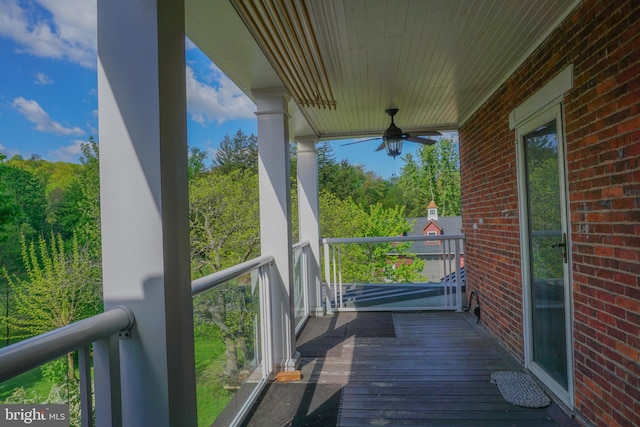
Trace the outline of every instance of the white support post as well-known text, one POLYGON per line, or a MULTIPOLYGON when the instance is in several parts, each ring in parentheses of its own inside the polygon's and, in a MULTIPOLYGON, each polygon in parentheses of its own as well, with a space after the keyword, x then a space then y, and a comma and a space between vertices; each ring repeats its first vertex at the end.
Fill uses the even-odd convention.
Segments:
POLYGON ((320 244, 318 170, 316 143, 316 138, 303 139, 299 138, 297 142, 297 174, 300 241, 310 241, 310 249, 306 264, 309 268, 309 286, 308 290, 310 313, 316 316, 322 316, 324 312, 321 299, 320 261, 320 244))
POLYGON ((184 0, 98 0, 98 67, 99 123, 104 297, 106 310, 119 304, 129 307, 136 317, 130 338, 120 341, 122 426, 193 426, 197 425, 196 408, 192 300, 190 283, 185 74, 185 27, 184 0))
POLYGON ((257 107, 260 207, 261 253, 273 255, 275 260, 270 282, 271 288, 274 367, 288 372, 297 369, 300 357, 295 348, 295 326, 292 254, 292 234, 288 118, 288 106, 289 98, 285 91, 279 90, 253 92, 257 107))

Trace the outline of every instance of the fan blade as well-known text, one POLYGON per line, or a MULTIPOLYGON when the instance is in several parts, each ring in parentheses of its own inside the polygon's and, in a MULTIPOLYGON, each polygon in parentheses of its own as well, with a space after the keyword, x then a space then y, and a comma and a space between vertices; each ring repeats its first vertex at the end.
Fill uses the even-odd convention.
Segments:
POLYGON ((361 140, 356 141, 344 144, 339 145, 341 146, 346 146, 361 143, 380 139, 380 137, 374 137, 376 138, 372 138, 361 140))
POLYGON ((385 148, 385 146, 384 141, 374 150, 375 152, 380 151, 385 148))
POLYGON ((429 145, 435 144, 438 141, 432 140, 434 139, 423 138, 415 136, 407 136, 404 140, 422 144, 429 145))
POLYGON ((433 130, 428 130, 421 129, 417 130, 412 130, 411 133, 412 135, 429 136, 441 136, 442 134, 441 132, 433 130))

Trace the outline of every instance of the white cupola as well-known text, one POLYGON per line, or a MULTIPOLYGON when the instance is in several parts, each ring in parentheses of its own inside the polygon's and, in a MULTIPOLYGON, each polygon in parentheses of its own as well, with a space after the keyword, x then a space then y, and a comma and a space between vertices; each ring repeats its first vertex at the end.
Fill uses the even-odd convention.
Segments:
POLYGON ((427 208, 428 212, 427 219, 428 221, 432 220, 437 221, 438 219, 438 210, 437 206, 433 200, 429 203, 429 204, 427 208))

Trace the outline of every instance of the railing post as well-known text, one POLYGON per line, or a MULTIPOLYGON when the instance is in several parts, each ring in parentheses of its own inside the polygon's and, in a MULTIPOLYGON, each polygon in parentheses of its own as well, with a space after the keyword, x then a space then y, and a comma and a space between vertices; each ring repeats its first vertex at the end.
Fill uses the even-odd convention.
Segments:
POLYGON ((460 250, 460 239, 455 239, 455 253, 456 283, 456 312, 462 312, 462 286, 461 284, 462 280, 461 273, 460 250))
POLYGON ((305 279, 305 316, 307 317, 311 315, 311 308, 314 307, 315 316, 319 314, 318 312, 322 306, 320 297, 319 286, 320 286, 319 267, 318 263, 312 267, 310 262, 315 258, 319 259, 319 257, 315 257, 311 246, 308 245, 303 248, 303 266, 304 272, 303 276, 305 279), (313 305, 310 303, 314 301, 313 305))
POLYGON ((338 291, 337 289, 339 285, 337 274, 336 248, 335 246, 336 245, 332 246, 332 254, 333 276, 333 292, 334 302, 337 309, 339 306, 338 295, 338 291))
POLYGON ((94 387, 95 391, 95 423, 96 427, 122 427, 121 410, 122 412, 120 388, 121 388, 119 354, 119 338, 116 336, 110 336, 94 342, 93 345, 94 387))
POLYGON ((271 307, 270 279, 272 263, 269 264, 260 267, 258 281, 260 300, 261 332, 262 341, 263 375, 266 377, 273 371, 273 333, 271 307))
POLYGON ((88 346, 83 346, 78 349, 79 372, 80 382, 81 417, 81 425, 84 427, 89 427, 93 425, 92 420, 92 411, 93 413, 92 403, 91 372, 90 351, 88 346))
POLYGON ((338 303, 338 297, 339 299, 339 307, 343 309, 343 295, 342 270, 341 266, 342 267, 341 263, 342 257, 342 246, 340 243, 338 246, 338 283, 337 290, 338 294, 336 298, 336 306, 338 303))
POLYGON ((331 263, 330 256, 329 243, 323 241, 324 258, 325 270, 325 294, 326 314, 332 314, 333 312, 331 304, 331 294, 332 290, 331 279, 331 268, 330 270, 331 263))

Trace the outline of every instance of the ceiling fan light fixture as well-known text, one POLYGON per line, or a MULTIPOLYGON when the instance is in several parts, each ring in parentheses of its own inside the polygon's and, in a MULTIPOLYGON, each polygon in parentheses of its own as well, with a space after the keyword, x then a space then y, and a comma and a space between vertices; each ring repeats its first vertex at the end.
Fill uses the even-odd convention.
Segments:
POLYGON ((388 155, 394 158, 399 155, 400 155, 402 151, 403 139, 402 137, 384 137, 384 144, 388 155))

